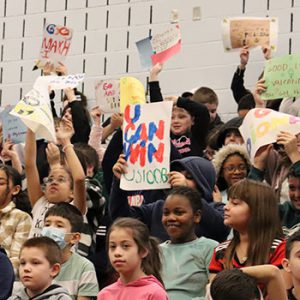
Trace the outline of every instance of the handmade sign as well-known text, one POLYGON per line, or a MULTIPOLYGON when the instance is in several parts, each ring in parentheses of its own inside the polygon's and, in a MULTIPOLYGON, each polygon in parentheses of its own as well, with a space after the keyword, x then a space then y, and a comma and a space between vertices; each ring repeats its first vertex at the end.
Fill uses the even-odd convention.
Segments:
POLYGON ((129 104, 141 104, 146 103, 145 92, 143 84, 140 81, 133 77, 121 77, 120 82, 120 112, 123 113, 125 109, 125 107, 129 104))
POLYGON ((263 146, 276 142, 278 133, 281 131, 285 131, 289 132, 293 134, 298 134, 300 131, 300 118, 291 115, 278 112, 270 109, 262 108, 256 108, 249 111, 244 119, 242 124, 239 129, 243 138, 252 162, 258 149, 263 146))
POLYGON ((85 74, 73 74, 75 75, 68 74, 70 75, 62 76, 41 76, 36 79, 34 86, 35 87, 36 85, 41 86, 47 85, 52 90, 58 90, 68 88, 75 88, 80 83, 84 80, 85 74))
POLYGON ((48 60, 55 65, 53 66, 57 66, 59 61, 61 62, 65 61, 65 59, 70 49, 73 32, 71 28, 54 24, 45 24, 42 43, 39 58, 36 64, 37 67, 42 68, 48 60))
POLYGON ((167 101, 156 103, 147 104, 127 105, 125 109, 123 125, 123 150, 128 166, 127 173, 121 176, 120 187, 125 190, 135 190, 158 189, 166 188, 170 187, 167 174, 169 173, 170 159, 170 127, 172 108, 172 102, 167 101))
POLYGON ((108 79, 106 80, 100 80, 95 83, 95 87, 96 103, 101 109, 103 112, 108 113, 119 113, 120 111, 120 80, 108 79))
POLYGON ((265 46, 269 46, 273 52, 277 49, 278 29, 278 22, 277 18, 266 18, 244 17, 238 17, 236 18, 224 18, 222 21, 222 33, 224 49, 227 51, 229 51, 247 46, 250 47, 265 46))
POLYGON ((151 38, 149 37, 146 38, 141 40, 137 42, 136 43, 137 48, 139 53, 141 66, 143 70, 150 70, 150 69, 152 65, 152 61, 151 56, 152 58, 153 52, 151 42, 151 38))
POLYGON ((300 97, 300 54, 295 54, 293 55, 287 55, 269 60, 265 62, 264 77, 267 90, 261 94, 261 99, 265 100, 290 97, 300 97))
POLYGON ((11 115, 19 117, 26 126, 36 133, 37 138, 43 138, 49 141, 56 142, 56 137, 53 118, 51 110, 49 103, 50 103, 48 91, 48 86, 39 84, 36 81, 32 90, 27 93, 23 99, 21 99, 10 113, 11 115))
POLYGON ((176 54, 180 52, 181 48, 181 37, 179 25, 178 24, 176 25, 171 27, 165 31, 161 33, 156 34, 151 38, 151 42, 153 53, 152 57, 151 57, 153 66, 157 63, 163 63, 169 59, 171 57, 176 54))
POLYGON ((25 142, 26 132, 26 127, 19 117, 14 116, 8 113, 13 109, 13 106, 7 106, 0 114, 2 124, 3 132, 3 138, 4 140, 9 139, 15 144, 17 144, 25 142))

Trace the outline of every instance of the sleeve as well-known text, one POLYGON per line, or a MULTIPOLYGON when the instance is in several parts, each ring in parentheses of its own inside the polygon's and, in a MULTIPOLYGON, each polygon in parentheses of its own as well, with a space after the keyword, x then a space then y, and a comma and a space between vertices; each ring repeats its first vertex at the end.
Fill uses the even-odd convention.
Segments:
POLYGON ((207 271, 209 267, 212 260, 213 254, 214 256, 214 250, 216 246, 217 248, 218 244, 217 242, 208 240, 209 242, 209 243, 206 248, 205 263, 205 264, 207 271))
POLYGON ((297 177, 300 177, 300 161, 298 161, 292 165, 292 169, 293 168, 295 173, 297 177))
POLYGON ((264 176, 265 172, 260 170, 261 169, 258 169, 253 166, 251 166, 250 171, 247 177, 249 179, 251 179, 257 181, 262 181, 264 180, 264 176))
POLYGON ((103 127, 101 125, 99 126, 95 124, 93 124, 90 132, 88 144, 93 147, 96 151, 98 155, 99 159, 99 160, 100 165, 102 162, 105 150, 105 148, 103 147, 101 142, 102 138, 103 127))
POLYGON ((234 74, 231 85, 231 89, 236 103, 239 103, 239 101, 244 95, 248 94, 248 92, 244 86, 244 76, 245 70, 246 69, 242 70, 238 67, 235 73, 234 74))
POLYGON ((85 296, 96 297, 99 291, 97 279, 95 270, 93 265, 89 261, 89 263, 84 265, 82 273, 79 282, 79 287, 78 289, 77 296, 85 296))
POLYGON ((75 133, 74 134, 71 140, 72 144, 80 142, 83 143, 88 143, 89 136, 90 132, 90 123, 86 115, 86 112, 81 102, 79 101, 74 101, 69 103, 69 105, 71 109, 72 117, 72 121, 74 128, 75 133))
POLYGON ((285 252, 286 240, 283 240, 276 248, 272 254, 271 254, 269 263, 281 269, 283 268, 281 263, 282 261, 285 257, 285 252))
POLYGON ((168 300, 168 298, 167 294, 163 288, 159 289, 156 289, 151 295, 148 299, 151 300, 168 300))
POLYGON ((159 85, 159 81, 152 81, 154 82, 149 82, 149 86, 150 100, 151 104, 153 102, 159 102, 163 101, 163 97, 161 93, 161 90, 159 85))
POLYGON ((210 121, 210 116, 207 107, 204 105, 191 100, 185 98, 179 97, 177 101, 177 106, 186 109, 194 118, 194 124, 192 127, 192 133, 193 137, 197 140, 198 144, 203 145, 205 144, 205 140, 207 135, 210 121))
POLYGON ((9 253, 10 253, 10 257, 9 257, 13 265, 16 274, 19 266, 19 256, 21 248, 23 244, 27 239, 30 231, 32 222, 31 217, 27 214, 23 214, 18 217, 19 221, 15 230, 14 236, 13 236, 11 245, 9 253))
POLYGON ((218 260, 216 256, 217 252, 217 249, 215 248, 213 253, 212 258, 209 265, 209 269, 208 267, 210 273, 218 273, 222 271, 223 269, 223 265, 219 259, 218 260))
POLYGON ((0 292, 0 299, 6 299, 10 296, 12 289, 14 281, 14 275, 13 268, 11 263, 5 254, 1 253, 0 254, 0 287, 1 285, 0 292))

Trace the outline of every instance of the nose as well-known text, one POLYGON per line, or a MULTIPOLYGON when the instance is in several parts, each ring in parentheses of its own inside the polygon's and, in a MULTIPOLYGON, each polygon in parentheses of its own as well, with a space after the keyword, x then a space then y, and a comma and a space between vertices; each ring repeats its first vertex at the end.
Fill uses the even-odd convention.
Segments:
POLYGON ((295 194, 295 196, 298 200, 300 197, 300 189, 298 189, 300 188, 296 189, 295 194))
POLYGON ((120 247, 116 247, 114 251, 114 256, 117 257, 121 257, 122 254, 121 251, 120 247))

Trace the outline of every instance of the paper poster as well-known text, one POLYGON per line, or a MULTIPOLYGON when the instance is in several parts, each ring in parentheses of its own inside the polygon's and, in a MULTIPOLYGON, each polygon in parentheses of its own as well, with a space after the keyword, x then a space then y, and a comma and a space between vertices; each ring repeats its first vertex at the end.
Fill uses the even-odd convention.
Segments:
POLYGON ((224 48, 226 51, 230 51, 234 49, 238 49, 245 46, 254 47, 269 46, 272 51, 276 51, 277 46, 278 34, 278 22, 277 18, 266 18, 244 17, 239 17, 235 18, 224 18, 222 21, 222 33, 224 48))
POLYGON ((47 61, 49 61, 55 65, 53 66, 57 66, 59 61, 64 62, 67 55, 70 49, 73 32, 71 28, 64 26, 53 24, 45 24, 43 35, 42 44, 38 60, 36 64, 40 68, 44 66, 47 61))
POLYGON ((127 105, 124 112, 123 131, 123 150, 128 166, 127 173, 121 176, 120 188, 126 190, 137 190, 158 189, 169 188, 168 177, 170 162, 170 128, 172 109, 172 102, 162 102, 147 104, 127 105))
POLYGON ((31 129, 37 135, 37 139, 42 138, 47 139, 45 140, 56 142, 56 137, 53 118, 49 102, 50 103, 47 85, 38 85, 36 81, 33 89, 27 93, 23 99, 21 99, 10 113, 11 115, 19 117, 27 127, 31 129))
POLYGON ((133 77, 121 77, 120 82, 120 112, 123 113, 125 109, 125 107, 129 104, 141 104, 146 103, 145 92, 144 86, 143 85, 140 81, 133 77))
POLYGON ((21 120, 20 118, 9 114, 10 112, 13 108, 13 106, 7 106, 0 114, 3 130, 3 139, 4 141, 8 139, 9 139, 15 144, 17 144, 25 142, 26 132, 27 128, 21 120))
POLYGON ((82 74, 77 74, 71 75, 71 74, 64 76, 51 76, 53 75, 47 76, 39 76, 35 82, 34 87, 37 86, 45 85, 49 86, 51 90, 58 90, 68 88, 73 88, 77 87, 84 79, 85 75, 84 73, 82 74))
POLYGON ((136 44, 139 54, 141 66, 143 70, 150 70, 152 66, 152 60, 151 58, 153 54, 153 53, 150 36, 146 38, 141 40, 137 42, 136 43, 136 44))
POLYGON ((169 59, 171 57, 176 54, 180 52, 181 48, 181 37, 179 25, 178 24, 176 25, 171 27, 167 30, 161 33, 153 35, 151 39, 151 43, 153 52, 153 54, 151 58, 152 60, 152 64, 154 65, 159 62, 159 63, 163 63, 169 59))
POLYGON ((105 80, 100 80, 95 83, 95 89, 96 103, 104 113, 119 113, 120 111, 120 81, 118 80, 111 79, 107 79, 105 80))
POLYGON ((267 90, 261 94, 261 98, 264 100, 291 97, 300 97, 300 54, 295 54, 293 55, 287 55, 269 60, 265 61, 264 77, 267 90))
POLYGON ((281 131, 285 131, 297 135, 300 131, 300 118, 291 115, 278 112, 270 109, 262 108, 256 108, 249 111, 244 119, 242 124, 239 129, 243 138, 252 162, 257 151, 260 147, 276 142, 278 133, 281 131))

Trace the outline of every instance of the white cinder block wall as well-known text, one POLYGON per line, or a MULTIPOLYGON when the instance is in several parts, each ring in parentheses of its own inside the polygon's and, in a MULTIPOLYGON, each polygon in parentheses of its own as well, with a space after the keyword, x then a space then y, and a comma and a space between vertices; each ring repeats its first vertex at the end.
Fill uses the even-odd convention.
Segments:
MULTIPOLYGON (((41 45, 43 23, 63 24, 74 28, 74 35, 70 53, 66 61, 70 73, 86 72, 86 80, 82 87, 92 106, 94 101, 94 81, 99 78, 116 78, 128 74, 139 78, 146 87, 148 74, 141 70, 135 43, 138 40, 163 29, 170 24, 172 9, 178 10, 182 36, 182 52, 167 63, 160 77, 162 90, 165 95, 176 95, 196 87, 209 86, 217 92, 220 100, 219 111, 225 121, 235 114, 237 108, 229 88, 233 74, 239 62, 239 53, 225 53, 222 46, 220 26, 222 17, 245 16, 274 16, 279 18, 279 37, 278 50, 274 55, 280 55, 299 52, 300 46, 300 0, 131 0, 0 0, 0 95, 1 105, 14 104, 31 88, 34 80, 41 71, 31 71, 41 45), (201 20, 193 21, 193 7, 201 7, 201 20)), ((257 78, 263 68, 263 57, 259 50, 250 53, 250 61, 247 68, 245 81, 248 88, 252 89, 257 78)), ((61 95, 57 95, 57 102, 61 95)))

